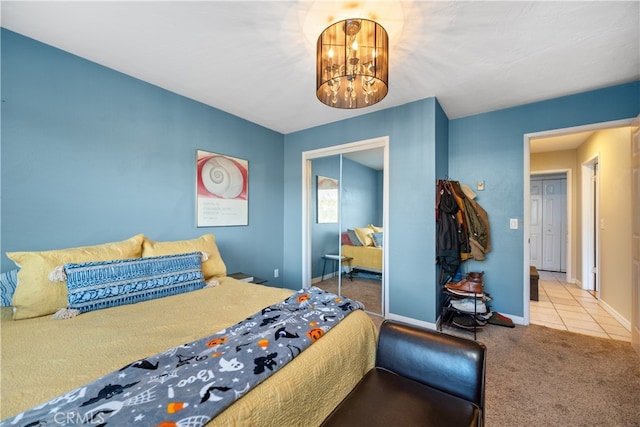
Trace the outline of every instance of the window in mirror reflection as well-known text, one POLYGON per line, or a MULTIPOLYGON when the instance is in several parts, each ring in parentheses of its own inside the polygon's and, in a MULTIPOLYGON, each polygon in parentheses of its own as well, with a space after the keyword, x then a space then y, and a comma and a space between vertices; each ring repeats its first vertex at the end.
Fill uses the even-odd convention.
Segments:
POLYGON ((317 223, 338 223, 338 180, 331 178, 318 175, 317 178, 317 223))

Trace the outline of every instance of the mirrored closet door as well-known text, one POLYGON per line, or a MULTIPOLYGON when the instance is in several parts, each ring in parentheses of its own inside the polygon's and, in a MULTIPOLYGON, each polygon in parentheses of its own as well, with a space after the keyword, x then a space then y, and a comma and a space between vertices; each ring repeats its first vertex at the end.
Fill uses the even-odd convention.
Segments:
POLYGON ((384 314, 384 211, 384 152, 382 148, 374 148, 311 159, 310 193, 311 199, 308 222, 310 229, 311 253, 311 283, 320 288, 362 302, 368 312, 379 315, 384 314), (337 206, 337 222, 333 221, 331 206, 337 206), (330 192, 337 187, 337 193, 330 192))
POLYGON ((311 163, 312 178, 310 192, 312 205, 309 214, 308 220, 311 231, 311 283, 330 292, 341 294, 341 276, 339 266, 340 249, 339 245, 340 235, 340 199, 339 195, 340 189, 341 155, 336 155, 313 159, 311 163))

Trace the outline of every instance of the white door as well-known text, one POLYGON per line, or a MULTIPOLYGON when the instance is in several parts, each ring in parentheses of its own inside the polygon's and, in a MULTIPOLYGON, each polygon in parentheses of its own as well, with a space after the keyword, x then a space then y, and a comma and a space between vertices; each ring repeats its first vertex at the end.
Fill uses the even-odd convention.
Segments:
POLYGON ((542 218, 542 270, 561 271, 562 259, 563 236, 564 208, 566 197, 566 192, 563 188, 563 180, 545 180, 542 182, 543 188, 542 207, 543 211, 542 218))
POLYGON ((632 137, 631 152, 631 165, 632 187, 631 203, 632 207, 632 307, 632 344, 639 355, 640 353, 640 283, 640 129, 636 129, 633 133, 632 137))
POLYGON ((532 180, 530 186, 530 202, 531 206, 530 211, 530 265, 534 266, 538 269, 542 269, 542 185, 542 181, 536 180, 532 180))

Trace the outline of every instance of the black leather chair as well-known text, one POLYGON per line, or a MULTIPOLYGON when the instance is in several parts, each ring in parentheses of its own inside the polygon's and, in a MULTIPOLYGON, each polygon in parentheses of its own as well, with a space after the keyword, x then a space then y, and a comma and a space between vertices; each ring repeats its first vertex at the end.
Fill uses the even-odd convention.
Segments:
POLYGON ((445 427, 466 426, 480 426, 484 425, 485 377, 485 366, 486 348, 482 343, 429 330, 394 321, 385 320, 380 329, 375 365, 324 421, 322 426, 441 426, 445 427))

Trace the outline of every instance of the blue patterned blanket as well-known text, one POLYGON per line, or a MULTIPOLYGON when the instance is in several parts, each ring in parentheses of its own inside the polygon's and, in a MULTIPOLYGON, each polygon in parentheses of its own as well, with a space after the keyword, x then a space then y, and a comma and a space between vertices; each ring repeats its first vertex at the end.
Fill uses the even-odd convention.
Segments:
POLYGON ((212 335, 142 360, 138 360, 90 383, 2 422, 0 426, 79 425, 106 426, 202 426, 256 385, 263 381, 298 355, 352 311, 364 307, 359 303, 313 287, 298 292, 281 302, 267 307, 235 325, 212 335))

